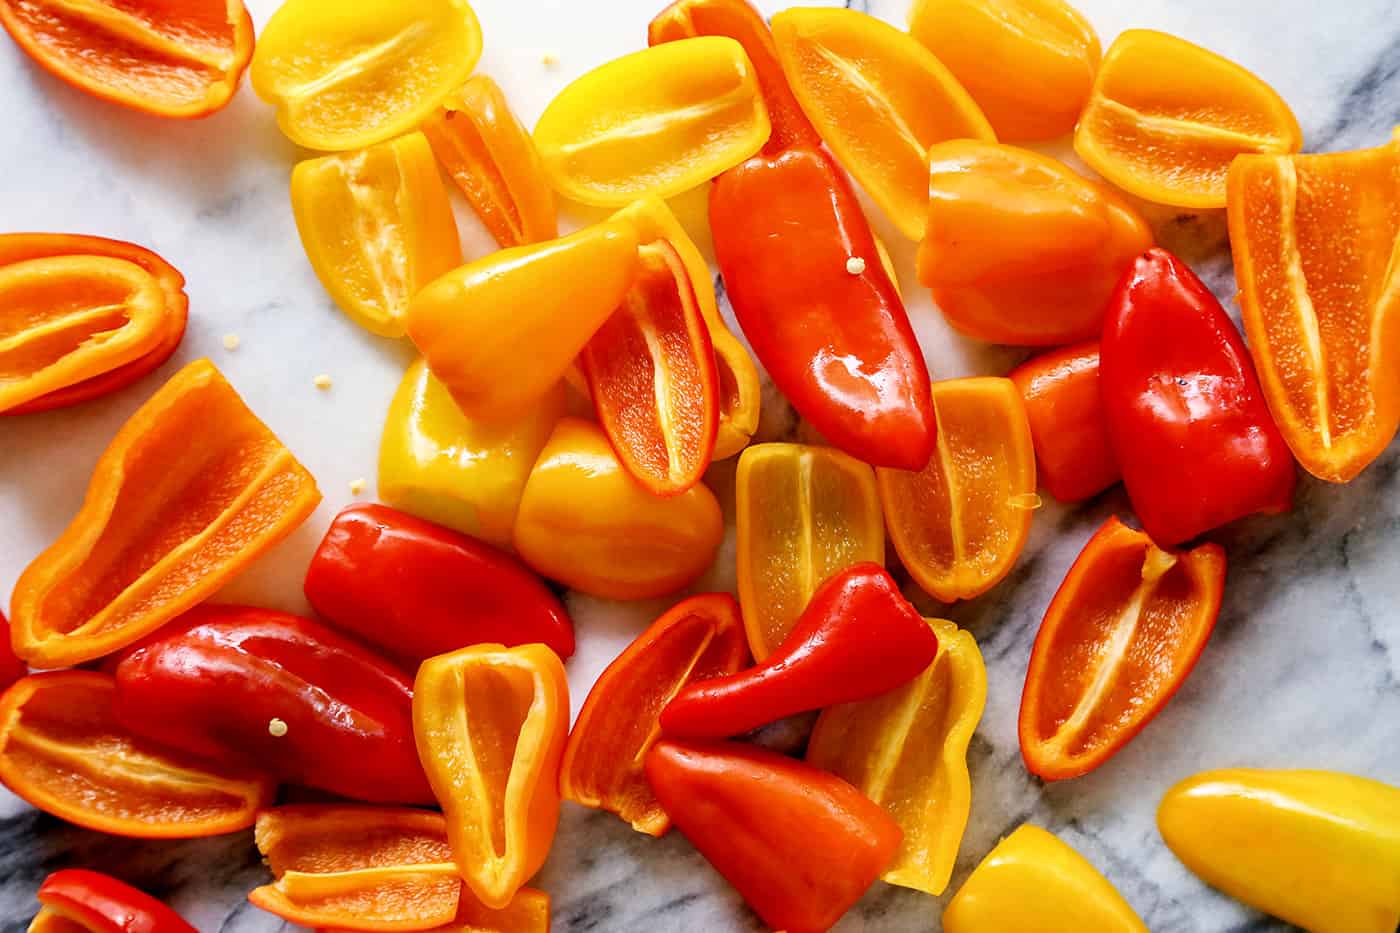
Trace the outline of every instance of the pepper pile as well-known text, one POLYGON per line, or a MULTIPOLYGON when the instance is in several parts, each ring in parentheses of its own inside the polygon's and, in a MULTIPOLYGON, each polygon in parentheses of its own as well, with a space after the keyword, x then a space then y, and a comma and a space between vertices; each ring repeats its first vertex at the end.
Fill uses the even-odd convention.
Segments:
MULTIPOLYGON (((526 886, 550 853, 562 800, 609 811, 653 837, 675 825, 773 928, 806 933, 830 928, 877 879, 939 895, 948 887, 972 801, 966 749, 986 704, 986 671, 972 635, 916 611, 884 566, 887 535, 913 583, 944 603, 978 597, 1007 577, 1028 538, 1039 483, 1061 501, 1087 500, 1121 480, 1143 530, 1111 517, 1089 541, 1047 608, 1028 666, 1018 725, 1025 766, 1048 782, 1097 770, 1160 713, 1204 651, 1220 608, 1227 556, 1204 536, 1233 521, 1291 507, 1296 467, 1344 483, 1372 462, 1400 426, 1400 138, 1365 152, 1302 156, 1298 122, 1273 89, 1237 65, 1171 35, 1126 31, 1102 56, 1094 29, 1061 0, 917 0, 908 33, 853 10, 791 8, 766 21, 746 0, 677 0, 650 23, 647 45, 569 84, 527 132, 492 79, 475 74, 482 33, 466 0, 287 0, 257 40, 240 0, 185 3, 0 0, 0 23, 39 64, 86 91, 159 116, 196 117, 227 104, 245 70, 291 141, 325 153, 292 169, 291 204, 310 264, 344 313, 374 335, 409 338, 420 353, 390 404, 378 473, 383 504, 354 504, 334 518, 305 575, 305 595, 320 619, 204 600, 303 522, 321 500, 314 480, 206 359, 186 364, 111 440, 73 524, 21 574, 0 668, 0 782, 36 806, 84 828, 140 838, 186 838, 252 828, 274 878, 249 900, 290 922, 328 930, 545 931, 549 896, 526 886), (598 677, 571 729, 565 671, 576 633, 548 580, 603 599, 666 597, 692 586, 716 559, 725 523, 706 470, 735 455, 738 593, 692 594, 665 611, 598 677), (932 381, 894 277, 850 179, 918 246, 917 273, 952 328, 985 341, 1052 349, 1003 376, 932 381), (1154 243, 1135 201, 1227 211, 1248 343, 1190 268, 1154 243), (714 255, 745 344, 725 324, 706 259, 662 199, 707 184, 714 255), (826 445, 759 443, 758 368, 748 349, 826 445), (803 762, 735 738, 792 714, 819 710, 803 762), (501 248, 464 264, 443 169, 501 248), (1068 134, 1103 185, 1017 143, 1068 134), (615 213, 560 237, 555 194, 615 213), (312 788, 345 801, 274 806, 279 784, 312 788)), ((1318 933, 1392 933, 1400 919, 1400 790, 1346 774, 1233 770, 1200 774, 1167 792, 1158 815, 1163 839, 1200 877, 1243 900, 1318 933)), ((83 402, 140 380, 176 351, 188 314, 181 274, 135 245, 77 235, 0 234, 0 415, 20 415, 83 402)), ((1147 929, 1107 880, 1054 835, 1023 825, 994 848, 945 908, 949 933, 1147 929)), ((66 869, 45 880, 31 931, 191 930, 165 906, 107 876, 66 869)))

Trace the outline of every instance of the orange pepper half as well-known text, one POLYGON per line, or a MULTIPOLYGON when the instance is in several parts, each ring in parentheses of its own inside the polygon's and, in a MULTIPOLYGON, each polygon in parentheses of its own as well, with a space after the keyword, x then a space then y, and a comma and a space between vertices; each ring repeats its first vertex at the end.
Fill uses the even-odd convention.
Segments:
POLYGON ((902 562, 919 585, 945 603, 981 595, 1007 575, 1025 544, 1037 500, 1034 450, 1024 404, 1012 381, 998 377, 978 377, 934 382, 932 388, 938 427, 937 448, 927 467, 917 473, 878 467, 876 473, 886 526, 902 562))
POLYGON ((585 806, 612 811, 639 832, 661 837, 671 824, 642 772, 646 753, 660 736, 659 713, 682 688, 692 682, 737 672, 749 659, 737 602, 727 593, 706 593, 686 599, 658 618, 605 669, 591 689, 570 735, 561 765, 560 790, 563 797, 585 806))
POLYGON ((1334 483, 1351 480, 1387 447, 1400 424, 1400 136, 1387 145, 1361 151, 1320 155, 1240 157, 1231 167, 1229 178, 1229 228, 1246 334, 1269 407, 1295 457, 1311 474, 1334 483))
MULTIPOLYGON (((508 906, 499 910, 486 907, 465 891, 459 902, 457 917, 446 924, 432 928, 426 933, 550 933, 550 897, 544 891, 528 888, 521 888, 508 906)), ((351 933, 346 930, 334 930, 321 928, 317 933, 351 933)))
POLYGON ((522 885, 541 868, 552 844, 560 806, 558 772, 568 730, 569 698, 564 667, 556 654, 542 643, 507 648, 499 644, 481 644, 432 658, 420 665, 414 686, 413 714, 417 747, 430 783, 443 809, 452 853, 459 873, 484 906, 497 910, 506 908, 522 885))
POLYGON ((109 675, 92 671, 62 671, 25 676, 0 697, 0 782, 28 803, 63 820, 96 831, 134 838, 191 838, 233 832, 252 825, 256 811, 270 803, 276 786, 268 777, 225 765, 219 765, 139 739, 118 724, 113 711, 115 684, 109 675))
POLYGON ((1117 482, 1122 477, 1109 439, 1101 396, 1099 374, 1099 341, 1095 340, 1043 353, 1027 361, 1008 374, 1023 398, 1036 454, 1040 483, 1060 502, 1075 502, 1090 498, 1117 482))
POLYGON ((179 345, 186 327, 188 302, 182 275, 155 253, 130 243, 91 236, 37 233, 0 234, 0 415, 39 412, 73 405, 123 388, 164 363, 179 345))
POLYGON ((186 2, 91 0, 79 3, 56 0, 0 0, 0 21, 23 50, 47 71, 74 87, 114 103, 158 116, 188 118, 205 116, 225 106, 232 97, 254 51, 254 27, 242 0, 194 0, 186 2))
POLYGON ((1302 131, 1285 101, 1269 86, 1245 68, 1185 40, 1157 31, 1139 29, 1122 32, 1103 57, 1092 92, 1075 131, 1074 148, 1083 161, 1113 184, 1145 200, 1188 209, 1216 209, 1226 207, 1226 174, 1234 157, 1247 153, 1295 153, 1302 147, 1302 131))
POLYGON ((1048 607, 1033 648, 1020 707, 1019 732, 1022 754, 1030 771, 1048 781, 1082 776, 1100 766, 1136 735, 1164 707, 1192 670, 1214 627, 1219 610, 1226 569, 1224 550, 1210 542, 1185 552, 1160 550, 1147 536, 1111 517, 1087 543, 1048 607))
POLYGON ((321 498, 312 476, 254 414, 208 359, 187 364, 126 422, 97 463, 82 507, 63 535, 22 572, 11 599, 11 626, 16 653, 38 668, 81 664, 127 646, 211 595, 248 564, 287 535, 314 510, 321 498))

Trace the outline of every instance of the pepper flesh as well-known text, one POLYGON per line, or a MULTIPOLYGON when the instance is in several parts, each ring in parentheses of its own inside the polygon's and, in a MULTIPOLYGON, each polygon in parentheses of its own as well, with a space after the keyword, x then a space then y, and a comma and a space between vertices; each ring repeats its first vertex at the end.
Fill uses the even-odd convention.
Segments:
MULTIPOLYGON (((36 896, 42 905, 41 914, 49 913, 87 933, 197 933, 194 927, 187 923, 170 908, 151 896, 108 875, 88 870, 71 868, 50 873, 40 885, 36 896)), ((37 916, 29 928, 32 933, 39 933, 44 928, 37 916)))
POLYGON ((1138 258, 1110 300, 1101 349, 1101 381, 1104 413, 1116 459, 1132 504, 1148 535, 1161 546, 1171 546, 1254 512, 1282 512, 1290 507, 1296 478, 1292 455, 1270 415, 1243 340, 1214 296, 1186 265, 1167 251, 1153 248, 1138 258))
POLYGON ((164 364, 179 344, 186 328, 188 302, 182 275, 155 253, 130 243, 98 237, 65 234, 15 233, 0 236, 0 415, 17 415, 66 407, 119 390, 164 364))
POLYGON ((4 615, 0 611, 0 691, 3 691, 26 675, 27 667, 14 653, 11 641, 10 625, 4 615))
POLYGON ((564 667, 556 654, 539 644, 509 648, 486 643, 429 659, 420 666, 414 688, 413 715, 418 752, 445 816, 453 858, 462 878, 485 907, 505 909, 524 882, 540 869, 552 844, 561 805, 557 777, 568 730, 569 698, 564 667))
POLYGON ((939 651, 933 662, 912 681, 881 696, 824 709, 816 724, 807 747, 806 762, 844 778, 891 814, 904 833, 903 842, 883 877, 886 882, 941 895, 949 882, 970 811, 971 785, 966 756, 969 744, 985 707, 988 680, 982 656, 972 635, 943 619, 925 620, 937 637, 939 651))
POLYGON ((1032 651, 1019 714, 1020 747, 1029 771, 1049 781, 1081 776, 1102 765, 1149 723, 1174 695, 1193 668, 1214 627, 1220 606, 1226 567, 1224 550, 1210 542, 1183 552, 1163 551, 1144 534, 1111 517, 1086 544, 1048 607, 1032 651))
POLYGON ((1241 156, 1231 168, 1228 185, 1229 228, 1246 334, 1271 412, 1298 461, 1313 475, 1334 483, 1353 479, 1387 447, 1400 424, 1400 201, 1400 139, 1383 146, 1355 152, 1296 156, 1241 156))
MULTIPOLYGON (((521 888, 508 906, 499 910, 486 907, 464 891, 459 903, 457 916, 445 925, 433 928, 429 933, 550 933, 550 897, 544 891, 528 888, 521 888)), ((349 933, 344 930, 322 930, 317 933, 349 933)))
POLYGON ((646 777, 663 808, 680 830, 771 928, 792 933, 818 933, 831 927, 864 893, 890 861, 902 838, 898 826, 882 809, 840 778, 766 749, 732 742, 683 742, 663 738, 652 747, 645 760, 646 777))
POLYGON ((1163 798, 1156 819, 1167 846, 1199 877, 1231 896, 1313 933, 1392 933, 1400 923, 1400 788, 1333 771, 1235 769, 1202 772, 1174 786, 1163 798))
POLYGON ((154 745, 132 734, 117 721, 113 707, 115 684, 109 675, 91 671, 62 671, 31 675, 15 683, 0 698, 0 782, 31 805, 78 826, 118 836, 157 839, 194 838, 238 831, 252 825, 257 810, 271 803, 276 785, 265 775, 205 761, 189 754, 154 745))
POLYGON ((592 687, 566 744, 559 779, 561 796, 584 806, 612 811, 639 832, 661 837, 671 825, 645 778, 642 767, 647 753, 660 736, 658 716, 675 694, 689 684, 735 673, 749 660, 737 602, 726 593, 706 593, 684 600, 658 618, 607 667, 592 687))
POLYGON ((883 565, 885 557, 885 530, 873 471, 868 465, 830 448, 771 443, 751 447, 740 457, 735 483, 738 592, 750 649, 755 660, 762 662, 787 637, 818 587, 834 574, 863 560, 883 565))
POLYGON ((1036 455, 1037 474, 1042 485, 1059 501, 1069 503, 1091 498, 1117 482, 1121 475, 1109 440, 1101 395, 1099 342, 1095 340, 1044 353, 1032 358, 1008 374, 1023 398, 1036 455))
POLYGON ((230 578, 287 535, 314 510, 321 497, 312 477, 254 414, 208 360, 196 360, 179 371, 126 422, 96 464, 83 506, 62 536, 23 571, 12 595, 11 616, 15 652, 39 668, 83 663, 130 644, 211 595, 230 578))
POLYGON ((1009 573, 1026 542, 1036 502, 1035 458, 1024 404, 1011 381, 998 377, 978 377, 935 382, 932 388, 938 427, 937 452, 920 473, 877 468, 876 477, 888 533, 907 570, 925 591, 945 602, 974 598, 990 589, 1009 573))

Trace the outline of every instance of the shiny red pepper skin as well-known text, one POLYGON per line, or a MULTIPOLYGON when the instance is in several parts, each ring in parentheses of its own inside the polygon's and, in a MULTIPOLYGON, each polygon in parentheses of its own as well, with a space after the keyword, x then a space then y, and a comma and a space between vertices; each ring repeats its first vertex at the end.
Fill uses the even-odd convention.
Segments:
POLYGON ((1277 512, 1289 509, 1297 476, 1292 455, 1270 415, 1244 342, 1215 297, 1185 264, 1164 249, 1152 248, 1139 257, 1121 279, 1108 305, 1100 351, 1101 394, 1110 437, 1127 492, 1146 533, 1161 547, 1179 544, 1231 521, 1258 512, 1277 512))
POLYGON ((0 613, 0 693, 27 674, 27 666, 15 654, 12 646, 9 623, 3 613, 0 613))
POLYGON ((305 595, 317 612, 338 626, 361 637, 411 667, 428 658, 477 643, 501 643, 508 647, 542 642, 566 660, 575 650, 573 626, 560 601, 533 573, 509 555, 479 540, 383 505, 355 503, 337 514, 311 561, 304 584, 305 595))
POLYGON ((868 562, 854 565, 829 579, 816 591, 789 635, 764 662, 728 676, 693 682, 680 691, 660 713, 662 731, 674 735, 716 737, 736 735, 796 713, 869 698, 887 692, 919 675, 936 659, 938 638, 881 566, 868 562))
POLYGON ((149 895, 105 874, 81 869, 64 869, 50 874, 40 886, 37 896, 41 904, 66 918, 75 921, 93 933, 197 933, 196 929, 178 916, 173 910, 149 895))
POLYGON ((796 147, 773 156, 758 155, 719 176, 711 191, 709 211, 717 258, 726 290, 745 335, 778 389, 829 443, 870 464, 908 470, 922 470, 933 453, 936 427, 927 368, 903 305, 880 260, 872 233, 848 180, 823 149, 796 147), (864 270, 852 275, 846 264, 852 257, 864 261, 864 270))
POLYGON ((113 670, 116 680, 115 712, 120 722, 140 736, 210 758, 255 766, 285 781, 375 803, 427 804, 435 801, 417 757, 411 717, 412 678, 357 642, 317 622, 276 611, 240 606, 204 605, 190 611, 120 655, 113 670), (269 727, 274 718, 286 724, 285 735, 273 735, 269 727))

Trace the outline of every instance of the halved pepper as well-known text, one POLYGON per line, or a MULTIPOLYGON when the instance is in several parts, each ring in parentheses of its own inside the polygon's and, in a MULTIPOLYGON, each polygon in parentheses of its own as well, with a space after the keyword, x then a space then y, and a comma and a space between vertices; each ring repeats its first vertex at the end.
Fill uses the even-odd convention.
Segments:
POLYGON ((364 149, 302 161, 293 168, 290 190, 293 212, 304 249, 319 280, 347 316, 372 333, 389 337, 404 336, 403 320, 409 301, 422 287, 462 263, 455 220, 431 150, 423 133, 414 132, 364 149))
POLYGON ((152 115, 177 118, 201 117, 221 109, 231 99, 254 51, 254 26, 242 0, 199 0, 174 4, 150 0, 74 3, 63 0, 0 0, 0 22, 24 52, 52 75, 89 94, 152 115))
POLYGON ((197 360, 182 368, 126 422, 97 463, 82 508, 62 536, 23 571, 12 595, 11 619, 15 652, 37 667, 53 667, 83 663, 134 642, 207 597, 288 534, 313 511, 321 498, 312 476, 254 414, 209 360, 197 360))
MULTIPOLYGON (((545 892, 530 888, 522 888, 505 908, 497 909, 486 907, 465 891, 459 901, 457 916, 446 924, 431 929, 428 933, 550 933, 550 897, 545 892)), ((320 929, 316 933, 348 933, 348 931, 320 929)))
POLYGON ((806 608, 814 592, 833 574, 863 561, 884 564, 886 535, 873 471, 868 465, 830 448, 772 443, 752 446, 740 458, 736 479, 736 539, 738 590, 750 650, 760 663, 784 640, 806 608))
POLYGON ((194 927, 187 923, 172 909, 153 897, 109 875, 83 869, 70 868, 52 872, 40 885, 36 896, 43 906, 28 928, 30 933, 114 933, 197 933, 194 927))
POLYGON ((0 611, 0 691, 4 690, 27 674, 27 666, 14 653, 11 638, 10 626, 4 614, 0 611))
POLYGON ((0 782, 31 805, 73 824, 104 833, 135 838, 193 838, 232 832, 251 826, 257 811, 271 802, 276 787, 270 778, 253 771, 215 763, 138 738, 118 722, 114 711, 115 683, 109 675, 93 671, 57 671, 26 676, 0 696, 0 782))
POLYGON ((1398 134, 1388 145, 1354 152, 1291 156, 1242 156, 1231 166, 1228 182, 1229 229, 1246 335, 1271 412, 1298 461, 1313 475, 1332 482, 1348 482, 1379 455, 1395 436, 1400 419, 1400 140, 1398 134))
POLYGON ((569 709, 568 686, 562 662, 549 648, 538 644, 509 648, 486 643, 429 659, 420 666, 414 687, 413 716, 419 754, 445 816, 453 858, 461 876, 485 907, 505 909, 522 885, 541 868, 552 844, 560 806, 558 773, 568 731, 569 709))
POLYGON ((683 600, 657 619, 603 671, 588 694, 565 747, 559 778, 561 796, 585 806, 612 811, 642 834, 662 836, 671 824, 642 773, 646 753, 661 735, 657 717, 669 701, 687 684, 735 673, 749 660, 737 602, 727 593, 706 593, 683 600))
POLYGON ((1108 435, 1101 394, 1099 341, 1095 340, 1051 351, 1032 358, 1008 374, 1022 396, 1035 449, 1039 482, 1059 501, 1069 503, 1090 498, 1120 480, 1120 473, 1108 435))
POLYGON ((875 472, 887 530, 905 567, 924 590, 944 602, 969 599, 986 592, 1009 573, 1024 546, 1036 503, 1035 457, 1024 403, 1011 380, 998 377, 978 377, 934 382, 932 389, 938 428, 937 452, 920 473, 879 468, 875 472))
POLYGON ((884 881, 940 896, 949 882, 970 811, 971 785, 967 762, 967 749, 985 707, 988 674, 973 635, 942 619, 927 619, 938 640, 937 658, 917 678, 879 697, 827 708, 817 720, 807 747, 806 762, 844 778, 892 815, 903 831, 903 842, 883 876, 884 881))
POLYGON ((496 241, 503 248, 554 239, 558 234, 554 198, 532 139, 511 110, 501 88, 487 75, 474 75, 443 101, 438 111, 424 121, 421 128, 436 156, 496 241))
POLYGON ((1021 703, 1018 732, 1023 757, 1030 772, 1051 781, 1081 776, 1099 767, 1141 731, 1171 699, 1193 668, 1214 627, 1220 606, 1226 568, 1224 550, 1208 542, 1183 553, 1161 550, 1144 534, 1111 517, 1087 543, 1046 610, 1031 656, 1021 703))
POLYGON ((182 275, 155 253, 130 243, 98 237, 68 234, 0 233, 0 415, 16 415, 66 407, 122 389, 164 363, 179 345, 186 327, 188 302, 182 275))

